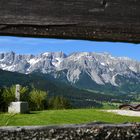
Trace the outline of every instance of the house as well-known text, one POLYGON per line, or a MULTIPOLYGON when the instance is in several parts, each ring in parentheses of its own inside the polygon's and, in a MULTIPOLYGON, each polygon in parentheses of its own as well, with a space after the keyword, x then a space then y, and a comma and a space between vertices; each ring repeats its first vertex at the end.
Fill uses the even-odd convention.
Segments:
POLYGON ((120 105, 119 108, 120 109, 131 110, 136 111, 140 111, 140 104, 135 104, 137 105, 131 104, 122 104, 124 105, 120 105))

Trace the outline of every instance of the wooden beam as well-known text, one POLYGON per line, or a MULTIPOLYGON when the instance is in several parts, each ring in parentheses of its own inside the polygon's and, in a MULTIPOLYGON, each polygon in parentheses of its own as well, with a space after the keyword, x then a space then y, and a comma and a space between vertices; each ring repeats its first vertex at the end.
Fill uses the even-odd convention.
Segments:
POLYGON ((0 0, 0 35, 26 36, 41 37, 63 38, 92 40, 109 41, 116 41, 127 42, 140 43, 140 0, 0 0))

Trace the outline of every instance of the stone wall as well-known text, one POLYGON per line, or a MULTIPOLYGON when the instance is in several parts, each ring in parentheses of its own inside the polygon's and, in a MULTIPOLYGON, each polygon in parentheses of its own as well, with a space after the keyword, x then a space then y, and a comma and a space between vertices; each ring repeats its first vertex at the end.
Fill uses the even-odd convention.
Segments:
POLYGON ((0 140, 32 140, 30 139, 37 140, 140 140, 140 125, 139 123, 135 123, 131 124, 130 123, 124 124, 119 124, 115 125, 111 124, 93 123, 89 123, 91 124, 73 125, 53 126, 37 126, 17 127, 0 127, 0 140))

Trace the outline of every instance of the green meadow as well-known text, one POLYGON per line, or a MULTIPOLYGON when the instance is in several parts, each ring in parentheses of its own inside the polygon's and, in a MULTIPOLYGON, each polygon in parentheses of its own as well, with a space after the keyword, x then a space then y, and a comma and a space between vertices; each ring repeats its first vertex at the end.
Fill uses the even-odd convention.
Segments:
POLYGON ((140 117, 132 117, 117 115, 112 113, 108 113, 103 111, 99 109, 70 109, 66 110, 54 110, 38 111, 34 111, 29 113, 31 114, 16 114, 0 113, 0 126, 24 126, 43 125, 50 125, 67 124, 80 124, 84 123, 97 122, 116 123, 136 122, 140 122, 140 117))

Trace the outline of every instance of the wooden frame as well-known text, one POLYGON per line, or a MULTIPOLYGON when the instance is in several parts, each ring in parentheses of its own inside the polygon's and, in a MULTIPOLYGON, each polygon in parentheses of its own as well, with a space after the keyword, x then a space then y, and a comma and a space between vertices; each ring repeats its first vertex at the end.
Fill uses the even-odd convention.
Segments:
POLYGON ((26 36, 41 37, 63 38, 92 40, 109 41, 118 41, 125 42, 140 43, 140 0, 0 0, 0 35, 26 36))

